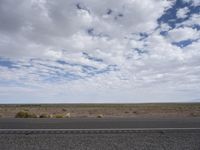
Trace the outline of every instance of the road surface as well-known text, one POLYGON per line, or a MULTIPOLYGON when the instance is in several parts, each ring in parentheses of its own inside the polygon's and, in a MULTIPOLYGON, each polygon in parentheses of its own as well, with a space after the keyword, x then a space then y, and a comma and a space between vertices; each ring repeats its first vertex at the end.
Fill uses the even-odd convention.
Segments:
POLYGON ((12 118, 8 119, 0 119, 0 129, 130 129, 147 128, 145 129, 152 128, 200 128, 200 118, 181 118, 161 119, 149 119, 145 118, 141 119, 127 118, 102 118, 98 119, 94 118, 70 119, 15 119, 12 118))
POLYGON ((200 118, 196 118, 182 119, 178 118, 170 119, 113 119, 88 119, 83 119, 0 119, 0 150, 71 150, 169 150, 200 150, 200 118))

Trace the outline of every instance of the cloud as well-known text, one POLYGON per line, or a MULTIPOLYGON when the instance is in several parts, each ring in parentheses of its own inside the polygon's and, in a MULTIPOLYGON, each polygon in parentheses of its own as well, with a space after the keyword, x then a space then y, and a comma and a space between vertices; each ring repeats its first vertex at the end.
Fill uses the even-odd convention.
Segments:
MULTIPOLYGON (((44 57, 49 50, 59 51, 63 49, 68 50, 77 50, 82 51, 87 44, 93 43, 93 40, 104 40, 105 42, 109 42, 105 38, 110 38, 114 40, 121 40, 123 37, 135 32, 148 32, 154 29, 157 25, 156 20, 168 5, 168 1, 158 2, 155 0, 144 2, 142 6, 139 1, 131 1, 127 0, 116 4, 116 2, 112 0, 105 2, 99 1, 95 3, 89 0, 82 2, 77 0, 75 1, 67 1, 61 0, 60 2, 35 0, 28 2, 25 0, 20 1, 20 3, 11 0, 7 1, 3 0, 1 3, 1 17, 0 15, 1 22, 0 31, 2 31, 0 35, 1 39, 1 46, 0 44, 1 54, 5 57, 44 57), (96 36, 96 39, 86 34, 91 28, 96 36), (113 13, 107 14, 106 12, 110 9, 113 13), (81 44, 76 44, 78 39, 81 44), (145 9, 147 5, 149 9, 145 9), (76 43, 70 43, 75 41, 76 43), (85 42, 91 42, 89 43, 83 43, 85 42)), ((94 45, 98 48, 99 48, 99 45, 94 45)))
POLYGON ((18 2, 11 0, 0 0, 0 98, 0 102, 4 102, 4 100, 23 102, 28 99, 32 102, 56 102, 55 98, 61 100, 58 102, 123 102, 127 102, 162 101, 173 101, 179 98, 183 101, 187 100, 193 94, 195 98, 200 96, 194 92, 199 90, 199 62, 200 56, 199 49, 199 15, 196 11, 197 1, 184 1, 180 3, 177 1, 159 0, 149 0, 141 3, 139 0, 126 0, 118 2, 111 0, 106 1, 78 0, 62 0, 58 1, 48 0, 32 0, 30 1, 22 0, 18 2))
POLYGON ((179 18, 186 18, 188 13, 190 10, 186 7, 184 8, 182 8, 178 10, 176 15, 178 19, 179 18))
POLYGON ((169 36, 169 37, 171 40, 172 41, 177 42, 190 39, 195 39, 199 38, 199 34, 200 35, 198 30, 187 27, 182 27, 184 28, 178 28, 171 30, 168 32, 169 36))
POLYGON ((192 3, 193 6, 200 6, 200 1, 198 0, 182 0, 187 3, 192 3))

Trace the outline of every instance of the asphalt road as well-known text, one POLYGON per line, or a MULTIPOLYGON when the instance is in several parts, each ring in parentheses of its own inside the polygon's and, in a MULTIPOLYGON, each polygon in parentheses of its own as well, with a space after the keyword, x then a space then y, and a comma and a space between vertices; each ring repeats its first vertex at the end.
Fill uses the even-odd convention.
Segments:
POLYGON ((106 119, 100 118, 102 119, 0 119, 0 150, 200 150, 200 119, 196 118, 180 119, 181 118, 167 119, 106 119))
POLYGON ((15 119, 11 118, 9 119, 0 119, 0 129, 137 129, 141 129, 146 128, 144 129, 152 128, 156 129, 161 128, 200 128, 200 118, 186 118, 156 119, 152 119, 148 118, 144 119, 122 118, 107 118, 93 119, 89 118, 71 119, 15 119))

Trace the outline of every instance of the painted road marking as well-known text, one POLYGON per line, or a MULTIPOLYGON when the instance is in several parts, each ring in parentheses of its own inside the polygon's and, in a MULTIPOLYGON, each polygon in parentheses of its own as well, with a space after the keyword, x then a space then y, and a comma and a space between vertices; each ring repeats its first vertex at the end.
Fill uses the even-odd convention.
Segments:
POLYGON ((200 131, 200 128, 129 128, 125 129, 0 129, 0 134, 27 134, 25 135, 34 134, 117 134, 134 133, 171 133, 196 132, 197 132, 199 135, 200 133, 196 131, 200 131))

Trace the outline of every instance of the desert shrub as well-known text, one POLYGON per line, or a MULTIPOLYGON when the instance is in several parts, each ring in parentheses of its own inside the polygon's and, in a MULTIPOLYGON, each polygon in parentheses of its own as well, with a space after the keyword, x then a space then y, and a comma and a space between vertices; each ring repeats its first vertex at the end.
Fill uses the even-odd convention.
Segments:
POLYGON ((38 117, 41 118, 48 118, 50 117, 46 114, 42 114, 38 117))
POLYGON ((35 114, 27 112, 21 111, 19 112, 15 115, 15 118, 37 118, 37 116, 35 114))
POLYGON ((28 116, 28 118, 37 118, 37 116, 38 115, 34 114, 29 113, 28 116))
POLYGON ((70 118, 71 116, 71 114, 70 113, 66 113, 65 116, 65 118, 70 118))
POLYGON ((49 118, 53 118, 54 117, 52 113, 51 115, 50 113, 49 118))
POLYGON ((133 111, 134 115, 135 114, 139 113, 137 111, 133 111))
POLYGON ((99 118, 103 118, 103 114, 100 114, 96 117, 99 118))
POLYGON ((62 110, 63 111, 65 111, 63 112, 67 111, 64 107, 62 110))
POLYGON ((196 117, 200 116, 197 112, 192 112, 191 111, 190 116, 195 117, 196 117))

